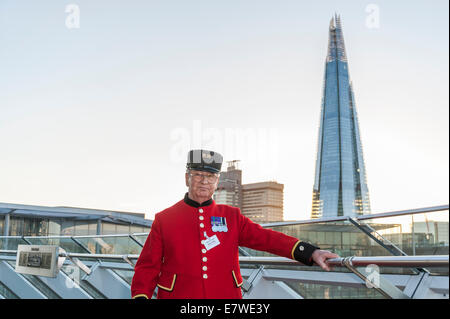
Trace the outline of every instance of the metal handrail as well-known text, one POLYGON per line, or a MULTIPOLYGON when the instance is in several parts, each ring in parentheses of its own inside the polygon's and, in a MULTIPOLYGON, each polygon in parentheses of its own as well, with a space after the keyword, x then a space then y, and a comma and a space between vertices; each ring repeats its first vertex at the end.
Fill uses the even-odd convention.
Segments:
MULTIPOLYGON (((364 215, 353 217, 358 220, 362 220, 382 218, 400 216, 416 214, 435 212, 449 210, 449 205, 444 205, 436 206, 414 209, 398 211, 381 213, 375 214, 364 215)), ((346 221, 350 218, 347 216, 340 217, 333 217, 314 219, 305 220, 299 221, 286 221, 267 223, 261 224, 262 227, 266 227, 285 226, 294 225, 309 224, 322 223, 342 221, 346 221)))
POLYGON ((97 234, 89 235, 53 235, 41 236, 43 235, 35 236, 26 236, 18 235, 10 236, 6 236, 0 235, 0 239, 30 239, 28 238, 35 239, 64 239, 81 238, 79 239, 88 238, 105 238, 112 237, 110 238, 119 237, 127 237, 130 235, 140 236, 143 235, 147 235, 150 233, 145 233, 139 232, 141 233, 131 233, 115 234, 111 234, 95 235, 97 234))
MULTIPOLYGON (((329 266, 336 267, 345 266, 346 263, 356 267, 362 267, 370 265, 374 265, 388 267, 449 267, 449 255, 423 255, 421 256, 367 256, 363 257, 359 256, 355 256, 335 258, 326 260, 329 266)), ((283 257, 273 257, 239 256, 239 261, 241 264, 252 265, 256 264, 259 265, 276 265, 281 266, 286 265, 290 266, 301 265, 298 261, 283 257)), ((122 259, 127 258, 131 260, 135 260, 139 258, 139 254, 99 254, 77 253, 60 253, 58 257, 65 257, 91 259, 122 259)), ((0 250, 0 254, 17 254, 17 250, 0 250)))
POLYGON ((348 262, 349 265, 353 266, 362 267, 374 264, 378 266, 389 267, 409 267, 413 268, 420 267, 448 267, 449 263, 449 255, 423 255, 421 256, 387 256, 365 257, 353 257, 339 258, 339 260, 328 261, 331 266, 337 265, 341 266, 348 262))
POLYGON ((429 207, 421 208, 406 210, 397 211, 381 213, 365 215, 355 217, 359 220, 372 219, 373 217, 371 216, 376 216, 376 218, 380 218, 397 216, 402 215, 409 215, 435 212, 449 210, 449 206, 448 204, 446 205, 442 205, 429 207))
MULTIPOLYGON (((422 256, 369 256, 365 257, 355 256, 335 258, 327 260, 327 264, 333 267, 338 266, 345 266, 345 262, 356 267, 362 267, 370 265, 374 265, 388 267, 448 267, 449 263, 449 255, 424 255, 422 256)), ((241 264, 254 264, 277 265, 290 265, 290 266, 298 264, 298 262, 294 260, 282 257, 268 257, 240 256, 239 260, 241 264)))

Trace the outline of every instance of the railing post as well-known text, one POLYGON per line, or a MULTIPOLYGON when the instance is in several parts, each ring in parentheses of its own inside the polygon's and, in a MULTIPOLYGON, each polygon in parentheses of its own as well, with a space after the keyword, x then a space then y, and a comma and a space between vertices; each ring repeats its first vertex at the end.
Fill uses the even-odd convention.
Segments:
MULTIPOLYGON (((5 215, 4 226, 4 231, 3 235, 5 236, 9 236, 10 220, 10 215, 12 211, 10 211, 5 215)), ((2 249, 8 249, 8 237, 5 237, 5 240, 3 241, 3 245, 2 249)))
POLYGON ((411 215, 412 221, 411 227, 412 239, 412 255, 414 256, 416 255, 415 248, 415 236, 414 232, 415 234, 414 225, 414 215, 411 215))
POLYGON ((352 272, 365 282, 368 288, 372 288, 376 290, 380 293, 387 298, 392 299, 410 299, 410 297, 405 294, 399 289, 387 280, 382 277, 380 273, 378 273, 373 270, 372 271, 368 270, 369 266, 365 267, 354 267, 351 260, 355 257, 346 257, 342 262, 343 265, 352 272), (377 279, 372 282, 372 278, 377 279))

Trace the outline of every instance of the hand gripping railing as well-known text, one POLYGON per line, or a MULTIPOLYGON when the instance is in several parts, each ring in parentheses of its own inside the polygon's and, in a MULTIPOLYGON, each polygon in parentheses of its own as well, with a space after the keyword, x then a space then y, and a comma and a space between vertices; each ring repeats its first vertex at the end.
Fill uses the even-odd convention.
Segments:
MULTIPOLYGON (((448 267, 449 263, 449 255, 425 255, 423 256, 381 256, 359 257, 356 256, 328 259, 327 264, 333 267, 338 266, 345 266, 347 265, 357 267, 361 267, 371 265, 375 265, 383 267, 448 267)), ((299 263, 294 260, 282 257, 264 257, 244 256, 240 256, 239 260, 241 264, 254 264, 277 265, 298 265, 299 263)))

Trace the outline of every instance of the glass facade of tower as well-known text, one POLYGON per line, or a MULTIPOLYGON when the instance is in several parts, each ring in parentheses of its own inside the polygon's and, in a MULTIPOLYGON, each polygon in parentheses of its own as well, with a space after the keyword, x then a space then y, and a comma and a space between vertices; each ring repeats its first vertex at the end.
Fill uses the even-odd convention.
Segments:
POLYGON ((337 15, 330 23, 329 34, 328 54, 326 59, 322 102, 316 163, 315 180, 313 192, 312 218, 316 218, 340 216, 356 216, 370 213, 370 205, 365 168, 359 131, 359 127, 353 90, 350 80, 346 53, 340 19, 337 15))

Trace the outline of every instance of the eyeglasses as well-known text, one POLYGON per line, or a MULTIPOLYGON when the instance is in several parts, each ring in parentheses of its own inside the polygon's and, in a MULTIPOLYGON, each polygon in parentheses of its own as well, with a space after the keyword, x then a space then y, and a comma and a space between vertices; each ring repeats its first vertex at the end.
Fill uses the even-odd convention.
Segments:
POLYGON ((217 181, 218 177, 218 175, 212 174, 207 174, 193 173, 189 173, 189 174, 193 179, 194 181, 199 182, 203 181, 204 177, 205 178, 207 182, 211 184, 217 181))

